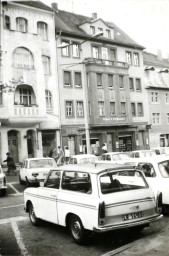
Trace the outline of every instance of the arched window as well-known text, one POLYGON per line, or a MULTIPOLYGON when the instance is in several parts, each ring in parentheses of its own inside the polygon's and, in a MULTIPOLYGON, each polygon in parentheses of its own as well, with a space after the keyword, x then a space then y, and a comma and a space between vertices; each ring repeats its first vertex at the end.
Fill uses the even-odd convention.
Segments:
POLYGON ((23 32, 27 32, 27 20, 24 18, 18 17, 20 18, 16 18, 16 27, 18 31, 23 32))
POLYGON ((52 105, 52 95, 50 91, 48 90, 45 91, 46 103, 46 108, 47 112, 51 112, 53 108, 52 105))
POLYGON ((43 22, 38 22, 37 25, 37 34, 42 37, 43 40, 47 40, 48 39, 47 36, 47 24, 43 22))
POLYGON ((15 68, 28 69, 32 69, 34 68, 33 61, 33 56, 31 52, 27 49, 22 47, 20 47, 16 49, 13 54, 13 65, 15 68))

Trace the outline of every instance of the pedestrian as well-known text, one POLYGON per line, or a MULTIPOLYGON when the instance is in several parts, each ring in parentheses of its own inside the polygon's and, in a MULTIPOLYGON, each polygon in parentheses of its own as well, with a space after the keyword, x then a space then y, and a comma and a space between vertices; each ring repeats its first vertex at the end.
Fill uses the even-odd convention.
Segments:
POLYGON ((7 162, 8 169, 7 170, 7 174, 9 174, 11 170, 16 170, 16 168, 13 157, 9 155, 11 154, 9 153, 10 152, 6 153, 7 157, 6 160, 2 161, 4 162, 7 162))
POLYGON ((108 152, 106 143, 103 143, 102 150, 102 154, 107 153, 108 152))
POLYGON ((57 165, 62 165, 64 162, 65 161, 63 149, 60 147, 62 146, 58 146, 57 155, 58 156, 57 161, 57 165))
POLYGON ((66 164, 68 164, 70 156, 70 149, 69 151, 68 146, 65 146, 65 158, 66 164))

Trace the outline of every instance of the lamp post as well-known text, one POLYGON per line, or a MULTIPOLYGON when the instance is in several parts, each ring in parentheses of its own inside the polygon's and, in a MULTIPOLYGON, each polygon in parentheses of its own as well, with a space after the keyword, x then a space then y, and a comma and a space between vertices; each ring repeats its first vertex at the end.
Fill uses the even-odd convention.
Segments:
MULTIPOLYGON (((82 48, 80 48, 81 52, 81 54, 82 62, 78 63, 74 63, 69 65, 70 64, 65 64, 63 65, 68 65, 69 67, 80 64, 83 64, 84 83, 84 89, 83 87, 84 97, 84 110, 85 126, 86 144, 87 154, 89 154, 91 153, 90 146, 90 138, 89 121, 89 115, 88 98, 87 82, 86 75, 86 63, 84 58, 83 60, 83 55, 82 48)), ((99 33, 94 34, 85 40, 79 43, 79 45, 81 45, 86 42, 93 38, 99 37, 103 35, 103 32, 99 32, 99 33)), ((73 45, 74 44, 60 44, 62 45, 58 45, 57 48, 64 48, 68 46, 73 45)))

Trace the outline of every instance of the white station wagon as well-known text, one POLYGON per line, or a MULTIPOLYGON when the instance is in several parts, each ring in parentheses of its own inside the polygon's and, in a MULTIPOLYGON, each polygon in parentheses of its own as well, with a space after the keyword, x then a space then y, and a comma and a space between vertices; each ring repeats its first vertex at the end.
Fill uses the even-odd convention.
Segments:
POLYGON ((155 200, 152 190, 148 185, 142 171, 130 166, 122 166, 118 165, 111 167, 108 165, 85 164, 87 165, 69 165, 59 167, 50 171, 45 181, 40 187, 28 188, 24 190, 24 206, 29 215, 31 223, 36 226, 43 220, 64 226, 69 227, 71 235, 76 243, 80 244, 84 243, 91 232, 104 232, 117 229, 130 228, 139 232, 150 223, 161 218, 161 196, 158 197, 158 200, 155 200))
POLYGON ((2 169, 1 164, 0 166, 0 191, 1 195, 5 195, 6 193, 7 186, 6 185, 6 177, 2 169))
POLYGON ((44 181, 47 175, 51 168, 53 168, 57 167, 56 161, 52 158, 27 158, 29 159, 25 159, 23 166, 20 170, 19 177, 19 181, 21 185, 25 183, 26 183, 27 187, 31 186, 33 184, 37 184, 42 181, 44 181))

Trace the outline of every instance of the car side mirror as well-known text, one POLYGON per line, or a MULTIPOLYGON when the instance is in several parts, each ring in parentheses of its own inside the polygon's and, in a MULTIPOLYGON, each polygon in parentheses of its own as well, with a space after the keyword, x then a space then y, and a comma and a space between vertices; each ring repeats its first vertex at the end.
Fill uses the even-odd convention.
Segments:
POLYGON ((40 187, 44 187, 44 182, 40 182, 40 187))

